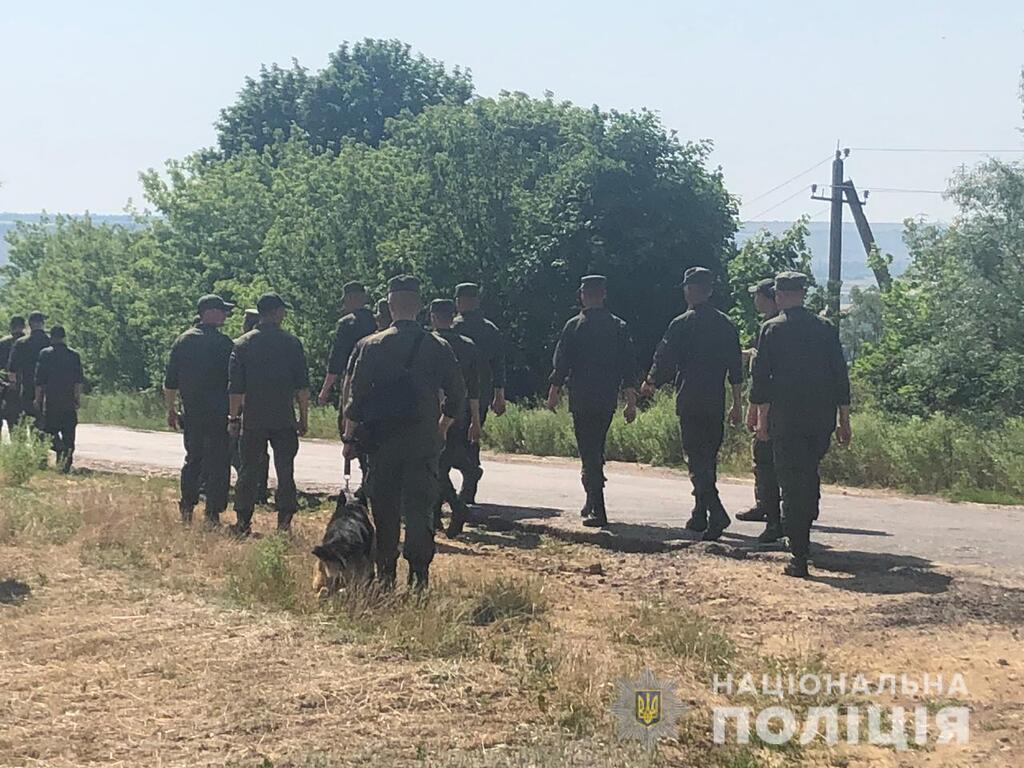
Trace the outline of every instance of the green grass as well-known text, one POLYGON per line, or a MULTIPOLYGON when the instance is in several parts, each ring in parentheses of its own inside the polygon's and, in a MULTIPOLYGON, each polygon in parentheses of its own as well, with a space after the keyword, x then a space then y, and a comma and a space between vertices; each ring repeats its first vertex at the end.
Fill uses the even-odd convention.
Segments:
POLYGON ((79 511, 73 508, 62 499, 54 499, 44 491, 16 487, 0 489, 0 544, 19 542, 27 540, 51 544, 63 544, 70 540, 82 525, 82 517, 79 511))
POLYGON ((8 442, 0 443, 0 485, 11 487, 24 486, 38 472, 45 467, 51 442, 48 437, 32 427, 26 418, 14 431, 8 442))
POLYGON ((694 663, 709 680, 714 673, 726 670, 737 655, 736 646, 728 636, 717 628, 713 622, 697 614, 682 608, 667 609, 665 605, 655 605, 644 603, 632 610, 622 622, 616 622, 613 637, 617 642, 645 649, 657 649, 676 659, 684 659, 694 663))

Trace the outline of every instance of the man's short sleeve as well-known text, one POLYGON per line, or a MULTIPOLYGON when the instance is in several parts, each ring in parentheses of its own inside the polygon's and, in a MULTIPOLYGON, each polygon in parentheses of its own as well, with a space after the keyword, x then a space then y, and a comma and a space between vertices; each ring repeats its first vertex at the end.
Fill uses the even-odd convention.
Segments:
POLYGON ((294 389, 297 391, 309 389, 309 374, 306 357, 302 343, 297 338, 294 342, 294 351, 292 363, 292 377, 294 389))
POLYGON ((229 375, 228 390, 230 394, 240 395, 247 393, 247 384, 244 347, 236 343, 232 351, 229 362, 229 375))

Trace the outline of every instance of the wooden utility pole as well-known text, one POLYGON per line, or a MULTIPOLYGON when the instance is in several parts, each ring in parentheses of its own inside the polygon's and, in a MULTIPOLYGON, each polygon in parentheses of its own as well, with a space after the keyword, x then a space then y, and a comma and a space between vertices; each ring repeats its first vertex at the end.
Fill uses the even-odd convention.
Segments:
MULTIPOLYGON (((857 195, 857 188, 854 184, 853 179, 847 179, 842 188, 846 194, 846 200, 857 226, 857 231, 860 235, 860 240, 864 245, 864 251, 868 258, 868 265, 875 274, 875 280, 878 284, 878 289, 884 294, 892 285, 892 276, 884 262, 876 264, 875 257, 878 248, 875 244, 875 237, 868 222, 868 217, 864 215, 864 204, 857 195)), ((867 193, 864 192, 864 202, 867 202, 867 193)))
POLYGON ((829 263, 827 291, 828 311, 829 315, 838 324, 839 318, 842 277, 841 270, 844 175, 844 157, 849 154, 849 150, 841 150, 837 147, 832 165, 832 179, 829 197, 813 195, 817 185, 812 187, 812 199, 830 201, 830 214, 829 263))

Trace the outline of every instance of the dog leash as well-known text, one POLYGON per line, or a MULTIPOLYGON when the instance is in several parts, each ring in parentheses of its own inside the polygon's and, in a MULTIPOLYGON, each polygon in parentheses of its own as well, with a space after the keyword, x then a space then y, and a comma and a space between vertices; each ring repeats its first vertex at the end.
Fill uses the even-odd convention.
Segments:
POLYGON ((344 490, 347 496, 350 490, 351 472, 351 459, 345 457, 344 464, 344 490))

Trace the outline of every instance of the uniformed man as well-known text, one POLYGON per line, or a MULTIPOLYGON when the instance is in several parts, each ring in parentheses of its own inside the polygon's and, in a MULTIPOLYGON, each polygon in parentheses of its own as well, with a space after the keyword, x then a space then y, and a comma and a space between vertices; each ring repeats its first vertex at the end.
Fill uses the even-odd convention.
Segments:
POLYGON ((634 347, 625 322, 606 309, 607 281, 601 274, 582 277, 579 294, 582 311, 567 322, 559 337, 554 354, 547 404, 552 411, 557 409, 563 387, 568 381, 570 410, 582 466, 581 478, 587 499, 581 511, 584 527, 603 527, 607 525, 604 491, 605 479, 603 472, 606 437, 622 389, 626 400, 624 416, 627 423, 632 423, 636 416, 636 392, 637 364, 634 347))
POLYGON ((58 469, 64 473, 70 472, 73 460, 78 419, 77 412, 80 406, 83 376, 80 354, 66 345, 66 331, 61 325, 54 325, 50 332, 51 345, 40 352, 35 373, 36 394, 35 398, 36 410, 41 414, 45 430, 51 437, 58 469))
MULTIPOLYGON (((260 460, 261 465, 258 471, 257 492, 257 503, 267 503, 268 496, 269 452, 264 451, 260 460)), ((245 310, 240 337, 234 339, 235 342, 259 324, 259 311, 253 307, 245 310)), ((231 464, 240 477, 241 465, 240 437, 233 434, 230 438, 231 450, 231 464)))
POLYGON ((39 415, 34 406, 35 396, 35 387, 34 376, 39 354, 42 350, 50 345, 50 340, 44 329, 46 317, 42 312, 34 311, 28 316, 29 333, 16 340, 12 345, 8 366, 8 378, 15 387, 21 406, 25 413, 38 419, 39 415))
POLYGON ((644 394, 653 394, 655 387, 674 378, 677 391, 677 412, 680 422, 683 452, 686 456, 696 504, 686 528, 703 533, 703 540, 718 540, 731 521, 719 497, 717 486, 717 455, 724 437, 723 422, 726 378, 731 386, 733 403, 728 416, 730 425, 738 425, 742 418, 742 359, 737 330, 729 318, 708 303, 713 291, 713 274, 703 266, 686 269, 682 285, 689 309, 671 322, 655 353, 654 361, 644 386, 644 394))
POLYGON ((346 407, 345 458, 354 458, 361 449, 354 441, 360 434, 373 430, 379 440, 372 450, 367 488, 377 536, 376 562, 378 578, 386 589, 392 587, 395 580, 401 520, 405 520, 404 556, 409 565, 409 584, 418 589, 428 586, 429 569, 434 553, 434 509, 438 492, 437 483, 439 453, 449 428, 464 411, 465 385, 453 351, 446 341, 425 331, 416 320, 422 307, 419 280, 408 275, 390 279, 388 301, 394 324, 386 330, 365 338, 359 345, 351 380, 351 395, 346 407), (396 424, 394 413, 404 414, 396 424))
MULTIPOLYGON (((506 411, 505 392, 506 364, 504 342, 501 333, 494 323, 485 318, 480 307, 480 287, 473 283, 462 283, 457 286, 455 292, 456 307, 458 314, 453 325, 456 332, 471 339, 476 346, 481 360, 480 375, 481 426, 485 424, 489 409, 499 417, 506 411)), ((475 504, 478 485, 483 473, 480 458, 480 446, 478 442, 470 448, 475 470, 464 479, 459 498, 468 505, 475 504)))
POLYGON ((217 295, 209 294, 201 297, 196 305, 200 323, 181 334, 172 345, 164 379, 164 394, 168 425, 173 429, 182 428, 186 454, 180 475, 180 497, 179 506, 182 522, 190 524, 202 490, 206 497, 204 518, 207 526, 219 526, 221 513, 226 509, 230 480, 230 443, 227 431, 228 401, 227 388, 228 364, 233 344, 220 330, 234 306, 217 295), (179 418, 178 405, 180 396, 182 410, 179 418))
POLYGON ((327 369, 318 399, 319 406, 327 405, 331 391, 339 377, 344 377, 348 362, 357 342, 377 330, 376 320, 371 310, 367 308, 368 297, 364 286, 356 280, 345 284, 343 288, 343 307, 345 314, 337 323, 327 365, 327 369))
MULTIPOLYGON (((18 396, 17 387, 8 381, 6 374, 0 384, 0 422, 6 422, 10 433, 16 427, 21 413, 20 399, 18 396)), ((12 348, 14 343, 25 334, 25 318, 19 315, 15 315, 11 318, 9 326, 9 334, 0 340, 0 372, 7 373, 12 348)))
MULTIPOLYGON (((738 519, 746 521, 763 521, 767 523, 766 529, 759 537, 760 543, 772 543, 782 538, 781 509, 781 496, 777 477, 775 472, 771 440, 760 440, 754 435, 752 443, 752 452, 755 480, 755 506, 748 510, 737 515, 738 519)), ((775 300, 774 278, 765 278, 749 288, 756 311, 767 321, 778 313, 775 300)), ((754 433, 756 429, 757 410, 755 405, 749 405, 746 422, 749 430, 754 433)), ((748 351, 751 367, 757 352, 756 341, 754 347, 748 351)))
POLYGON ((465 477, 476 470, 472 455, 472 446, 479 442, 481 431, 479 392, 479 356, 474 343, 467 337, 461 335, 452 328, 455 314, 455 303, 450 299, 435 299, 430 306, 430 320, 435 333, 447 342, 453 349, 465 384, 467 405, 448 431, 439 462, 440 494, 436 505, 435 527, 440 525, 442 504, 447 501, 452 511, 451 520, 445 534, 450 538, 456 538, 462 531, 468 516, 468 509, 458 496, 450 478, 450 472, 454 467, 465 477))
POLYGON ((258 299, 259 325, 236 341, 230 357, 228 389, 229 393, 229 431, 240 436, 241 472, 236 488, 235 505, 237 520, 233 530, 239 536, 249 536, 257 496, 263 456, 269 443, 272 449, 277 479, 275 498, 278 531, 290 531, 292 517, 299 507, 294 477, 294 462, 299 446, 299 438, 308 430, 309 380, 306 358, 301 342, 281 327, 288 306, 277 293, 266 293, 258 299), (294 403, 298 401, 299 415, 296 421, 294 403))
POLYGON ((392 320, 387 298, 385 298, 378 301, 376 313, 374 317, 376 324, 377 330, 384 330, 392 325, 392 320))
POLYGON ((772 441, 775 467, 782 491, 785 531, 789 540, 792 559, 785 569, 786 575, 807 577, 811 524, 816 514, 820 496, 819 464, 828 449, 834 431, 840 444, 847 444, 851 438, 849 415, 850 389, 847 367, 836 327, 803 307, 808 279, 803 273, 788 271, 779 274, 775 280, 778 315, 762 325, 753 370, 753 382, 750 400, 757 408, 757 437, 772 441))

